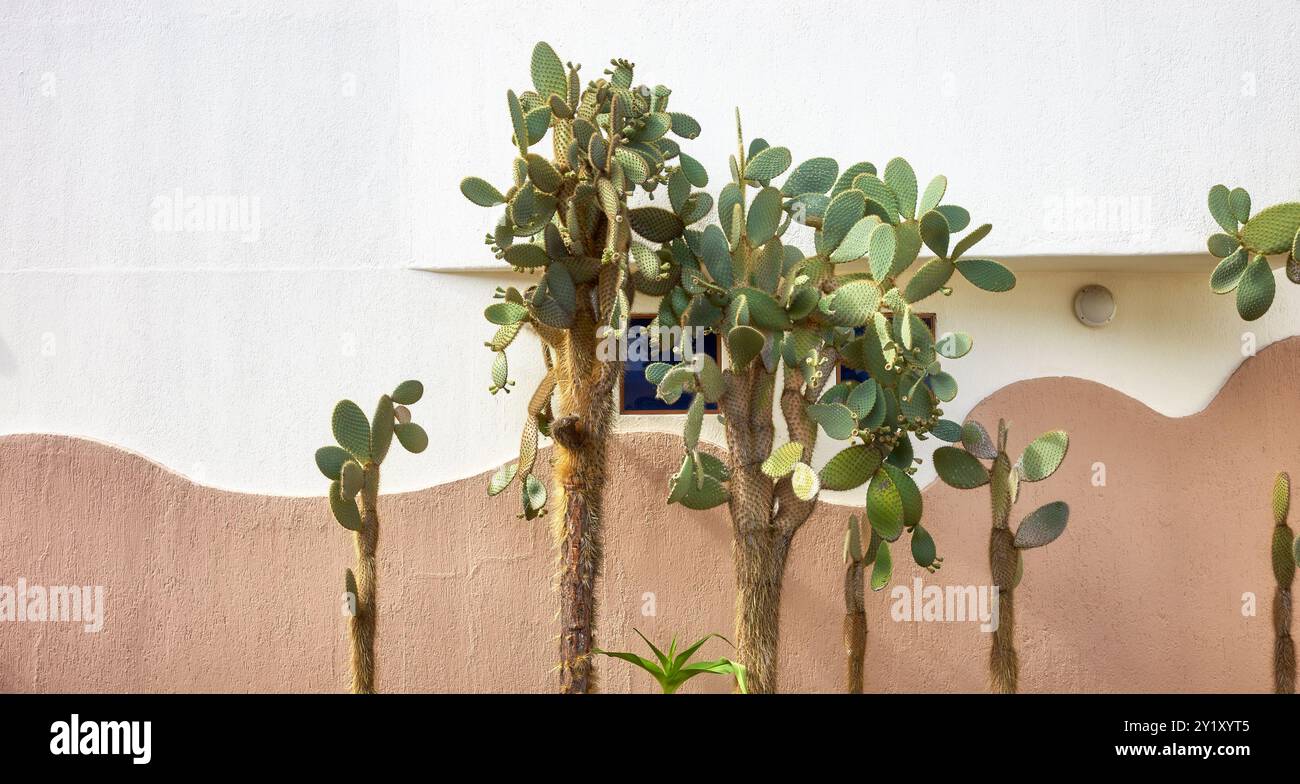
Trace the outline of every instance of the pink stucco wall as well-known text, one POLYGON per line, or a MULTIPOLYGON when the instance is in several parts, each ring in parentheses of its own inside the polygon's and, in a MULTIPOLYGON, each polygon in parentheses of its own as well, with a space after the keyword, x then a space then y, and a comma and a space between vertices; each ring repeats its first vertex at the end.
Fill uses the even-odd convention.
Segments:
MULTIPOLYGON (((1300 339, 1290 339, 1245 362, 1210 407, 1195 416, 1171 420, 1098 383, 1066 378, 1040 379, 1008 386, 980 404, 975 417, 992 424, 1001 415, 1011 420, 1013 450, 1044 430, 1063 426, 1072 433, 1071 452, 1055 478, 1024 487, 1012 522, 1047 500, 1065 499, 1073 512, 1063 539, 1026 555, 1026 574, 1016 599, 1023 691, 1267 691, 1271 681, 1270 487, 1276 470, 1300 471, 1300 339), (1244 592, 1259 596, 1256 616, 1242 616, 1244 592), (1096 463, 1105 464, 1106 486, 1092 483, 1096 463)), ((0 438, 0 584, 104 585, 108 610, 103 631, 93 635, 70 623, 0 623, 0 691, 341 691, 346 683, 346 622, 340 611, 344 569, 352 560, 350 538, 332 519, 323 498, 280 498, 222 492, 194 484, 135 454, 76 438, 29 435, 0 438)), ((379 686, 386 691, 547 691, 553 687, 555 603, 549 587, 552 560, 545 523, 517 520, 515 498, 487 498, 483 476, 382 499, 379 686)), ((599 643, 609 648, 634 648, 633 626, 654 639, 730 631, 733 596, 726 511, 696 513, 662 504, 666 480, 681 455, 677 437, 628 433, 617 438, 608 496, 607 564, 601 588, 599 643), (652 593, 655 615, 642 615, 652 593)), ((781 684, 786 691, 837 691, 842 683, 840 543, 849 508, 823 505, 796 540, 783 601, 781 684)), ((887 591, 868 597, 867 691, 982 691, 987 639, 973 624, 913 624, 890 621, 887 591)), ((925 490, 926 522, 946 560, 939 574, 925 575, 899 550, 894 579, 939 584, 987 584, 988 490, 959 492, 936 483, 925 490)), ((601 662, 604 690, 649 691, 650 679, 620 662, 601 662)), ((723 679, 698 678, 689 690, 727 690, 723 679)))

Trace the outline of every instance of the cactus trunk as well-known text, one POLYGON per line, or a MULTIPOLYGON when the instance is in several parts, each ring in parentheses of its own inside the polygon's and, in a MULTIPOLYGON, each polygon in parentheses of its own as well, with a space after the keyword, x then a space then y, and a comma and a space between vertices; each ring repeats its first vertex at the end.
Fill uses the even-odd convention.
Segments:
POLYGON ((999 451, 990 473, 990 485, 993 521, 990 538, 989 553, 991 575, 998 592, 998 625, 992 636, 990 656, 990 681, 994 691, 1007 694, 1016 693, 1018 686, 1018 659, 1014 641, 1014 589, 1018 581, 1019 554, 1014 546, 1015 538, 1009 527, 1010 509, 1013 501, 1011 480, 1012 464, 1005 451, 1005 428, 999 424, 999 451))
POLYGON ((867 627, 864 603, 864 587, 865 565, 861 562, 850 562, 846 568, 844 589, 845 613, 843 628, 845 649, 847 658, 846 691, 852 694, 862 694, 864 685, 864 660, 867 635, 867 627))
POLYGON ((377 505, 379 474, 379 466, 373 463, 364 466, 364 480, 361 493, 362 526, 354 535, 357 561, 356 576, 356 609, 350 623, 351 645, 352 693, 357 694, 375 693, 375 661, 374 646, 377 623, 377 581, 376 558, 379 530, 377 505))
POLYGON ((1275 591, 1273 611, 1273 618, 1275 633, 1274 662, 1274 692, 1281 694, 1291 694, 1295 692, 1296 672, 1295 645, 1291 635, 1292 605, 1292 593, 1290 585, 1278 585, 1275 591))
POLYGON ((768 527, 755 531, 741 531, 733 545, 733 558, 737 582, 736 621, 737 648, 740 661, 748 668, 750 693, 773 693, 777 692, 779 624, 781 593, 791 537, 774 528, 768 527))
POLYGON ((597 361, 597 324, 585 309, 555 349, 559 418, 551 428, 555 439, 554 479, 556 507, 560 512, 551 525, 558 563, 557 583, 560 596, 560 673, 562 694, 581 694, 595 691, 597 686, 593 660, 596 606, 595 589, 601 571, 603 526, 602 511, 607 439, 613 417, 612 394, 613 381, 618 375, 618 364, 597 361))

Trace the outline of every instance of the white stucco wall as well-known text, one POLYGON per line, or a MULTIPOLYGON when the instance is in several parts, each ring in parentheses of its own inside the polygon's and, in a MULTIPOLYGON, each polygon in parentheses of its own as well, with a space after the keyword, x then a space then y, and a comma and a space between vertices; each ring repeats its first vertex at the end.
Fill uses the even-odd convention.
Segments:
MULTIPOLYGON (((602 3, 465 4, 301 2, 97 3, 18 2, 0 9, 0 433, 80 434, 133 449, 208 484, 254 492, 323 493, 310 453, 328 440, 328 413, 340 395, 364 405, 405 377, 422 378, 430 392, 414 411, 435 442, 424 456, 395 458, 385 469, 387 489, 411 489, 473 474, 510 457, 523 413, 518 395, 487 395, 490 327, 480 316, 494 286, 507 279, 480 243, 491 215, 463 201, 455 184, 470 172, 501 181, 511 158, 503 91, 526 84, 530 44, 543 37, 593 77, 616 54, 641 64, 640 76, 675 87, 674 106, 699 118, 705 133, 689 147, 720 183, 732 145, 731 107, 741 105, 749 132, 791 147, 797 159, 819 155, 878 162, 906 154, 921 175, 948 174, 951 198, 997 228, 980 248, 1012 258, 1021 285, 1000 298, 965 287, 936 304, 941 328, 971 331, 977 350, 953 366, 962 385, 956 417, 994 389, 1020 378, 1069 373, 1109 384, 1172 416, 1201 409, 1240 361, 1241 334, 1251 328, 1262 345, 1300 330, 1300 293, 1283 282, 1273 313, 1253 326, 1238 323, 1230 301, 1208 293, 1204 192, 1220 179, 1250 187, 1258 205, 1293 197, 1300 172, 1300 82, 1284 56, 1296 39, 1300 8, 1292 2, 1260 3, 1253 12, 1196 4, 915 3, 902 15, 891 6, 626 3, 619 24, 591 24, 602 3), (1069 301, 1079 285, 1107 284, 1119 298, 1119 318, 1103 331, 1075 323, 1069 301), (169 225, 176 190, 209 206, 231 205, 246 221, 169 225), (410 267, 483 268, 484 272, 422 272, 410 267)), ((680 429, 674 418, 629 417, 624 429, 680 429)), ((513 350, 516 378, 535 379, 535 357, 513 350)))

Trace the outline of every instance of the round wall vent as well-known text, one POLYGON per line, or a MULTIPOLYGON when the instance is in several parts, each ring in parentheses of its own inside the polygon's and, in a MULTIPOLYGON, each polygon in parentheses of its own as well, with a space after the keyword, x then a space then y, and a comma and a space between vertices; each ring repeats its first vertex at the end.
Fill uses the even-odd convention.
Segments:
POLYGON ((1102 327, 1112 321, 1116 312, 1116 306, 1114 297, 1108 289, 1099 285, 1088 285, 1079 290, 1074 301, 1075 312, 1078 319, 1085 325, 1091 327, 1102 327))

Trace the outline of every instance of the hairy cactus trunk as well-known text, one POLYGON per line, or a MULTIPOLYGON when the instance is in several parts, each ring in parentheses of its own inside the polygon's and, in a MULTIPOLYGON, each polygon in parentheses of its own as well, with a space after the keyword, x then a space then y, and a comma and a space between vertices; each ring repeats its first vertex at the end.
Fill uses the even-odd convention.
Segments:
POLYGON ((771 527, 753 531, 741 531, 732 546, 737 588, 736 611, 736 634, 739 659, 748 669, 748 684, 750 693, 775 693, 777 689, 779 625, 781 593, 791 537, 771 527))
POLYGON ((867 627, 864 603, 864 587, 865 565, 861 562, 850 562, 846 568, 844 589, 845 611, 843 630, 847 660, 846 691, 852 694, 862 694, 864 685, 864 663, 867 627))
POLYGON ((561 512, 553 519, 552 530, 558 564, 557 584, 560 596, 560 683, 562 694, 582 694, 597 690, 593 659, 596 607, 595 588, 601 570, 603 525, 602 508, 607 439, 613 416, 611 389, 617 376, 617 364, 597 361, 596 326, 589 314, 580 317, 556 351, 557 387, 560 417, 552 427, 556 452, 554 475, 556 507, 561 512))
POLYGON ((1292 607, 1292 592, 1290 586, 1278 585, 1275 592, 1273 611, 1273 619, 1275 634, 1274 663, 1274 692, 1281 694, 1295 694, 1296 676, 1296 668, 1295 645, 1291 635, 1292 607))
POLYGON ((352 692, 356 694, 375 694, 375 661, 374 646, 377 623, 377 582, 376 559, 379 531, 377 504, 379 476, 379 465, 370 464, 364 467, 364 480, 361 493, 362 526, 354 535, 357 562, 356 577, 356 610, 350 621, 351 646, 352 692))

